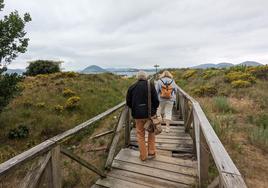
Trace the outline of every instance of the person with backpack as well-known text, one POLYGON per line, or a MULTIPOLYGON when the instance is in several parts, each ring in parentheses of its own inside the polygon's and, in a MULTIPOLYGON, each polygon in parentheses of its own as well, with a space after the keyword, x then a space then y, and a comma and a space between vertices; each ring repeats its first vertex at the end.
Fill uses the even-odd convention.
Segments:
POLYGON ((138 81, 129 87, 126 98, 126 102, 127 106, 131 109, 132 117, 135 119, 136 127, 137 140, 140 152, 140 158, 143 162, 148 158, 153 158, 156 156, 155 137, 155 132, 148 132, 148 148, 146 148, 145 135, 145 126, 144 128, 145 123, 149 121, 149 117, 156 116, 157 109, 159 105, 159 100, 154 85, 147 80, 147 74, 143 71, 139 71, 137 74, 138 81), (151 100, 148 103, 148 95, 151 100), (152 109, 150 114, 148 109, 152 109), (150 96, 149 93, 149 89, 150 88, 150 96), (148 107, 150 103, 150 108, 148 107))
POLYGON ((166 124, 165 132, 169 132, 170 128, 169 126, 172 118, 172 112, 173 106, 176 100, 176 94, 178 86, 177 85, 173 79, 173 78, 172 74, 168 71, 164 71, 160 76, 159 79, 156 84, 156 88, 158 95, 160 103, 159 108, 157 112, 157 116, 161 118, 159 119, 163 119, 166 124))

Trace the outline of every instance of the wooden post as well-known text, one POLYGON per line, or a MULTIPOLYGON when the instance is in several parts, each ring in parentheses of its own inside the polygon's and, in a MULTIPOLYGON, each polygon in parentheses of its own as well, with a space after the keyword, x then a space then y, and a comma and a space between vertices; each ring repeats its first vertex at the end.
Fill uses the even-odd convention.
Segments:
POLYGON ((202 129, 200 129, 200 175, 200 182, 201 187, 203 187, 207 186, 208 180, 208 176, 209 160, 209 152, 205 138, 203 134, 202 129))
POLYGON ((125 122, 126 120, 125 125, 125 147, 128 147, 130 144, 130 128, 131 124, 130 126, 131 121, 130 112, 129 108, 127 106, 127 116, 125 122))
POLYGON ((53 188, 60 188, 62 187, 61 176, 60 158, 60 145, 58 145, 51 150, 52 157, 51 155, 52 169, 52 180, 53 188))
POLYGON ((188 100, 184 95, 184 112, 183 110, 184 116, 184 126, 188 118, 188 114, 189 108, 188 104, 188 100))

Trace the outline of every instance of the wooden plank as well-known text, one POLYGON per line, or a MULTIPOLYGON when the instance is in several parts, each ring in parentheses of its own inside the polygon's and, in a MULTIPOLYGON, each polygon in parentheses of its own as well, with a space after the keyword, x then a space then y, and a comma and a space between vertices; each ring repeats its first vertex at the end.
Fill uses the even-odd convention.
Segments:
POLYGON ((125 147, 128 147, 130 144, 130 135, 131 127, 130 122, 131 116, 129 108, 127 106, 127 114, 125 126, 125 147))
POLYGON ((37 186, 40 181, 40 179, 51 157, 51 152, 48 152, 47 154, 38 161, 38 167, 33 170, 28 172, 26 176, 22 182, 23 183, 19 186, 22 188, 33 188, 37 187, 37 186))
POLYGON ((209 153, 207 145, 203 134, 201 130, 200 132, 200 175, 199 173, 200 178, 200 182, 199 182, 201 186, 203 185, 207 185, 208 181, 208 176, 209 160, 209 153))
MULTIPOLYGON (((156 147, 166 150, 174 150, 185 149, 189 149, 189 152, 192 152, 193 146, 192 144, 182 143, 175 143, 177 144, 170 143, 162 143, 158 142, 158 144, 156 141, 155 145, 156 147)), ((131 141, 131 145, 135 145, 138 146, 138 143, 135 141, 131 141)))
MULTIPOLYGON (((180 139, 182 140, 176 139, 166 139, 156 138, 156 141, 154 142, 159 143, 163 144, 161 143, 176 144, 180 144, 178 145, 182 144, 186 144, 191 145, 193 144, 192 140, 186 139, 180 139)), ((130 142, 135 142, 137 141, 136 138, 134 138, 130 140, 132 141, 130 142)), ((145 141, 147 144, 147 139, 145 141)))
POLYGON ((100 133, 96 135, 91 137, 90 139, 94 139, 97 138, 110 134, 114 132, 114 130, 110 130, 106 131, 102 133, 100 133))
MULTIPOLYGON (((177 136, 161 135, 156 135, 156 140, 160 139, 165 140, 186 140, 190 141, 188 140, 192 141, 192 139, 189 135, 181 136, 177 136)), ((137 138, 136 136, 132 136, 131 135, 130 140, 136 140, 137 138)), ((145 137, 147 140, 148 136, 148 135, 146 135, 145 137)))
POLYGON ((121 155, 117 157, 116 157, 114 161, 122 161, 130 163, 137 164, 143 166, 152 167, 150 168, 160 169, 164 170, 181 174, 191 176, 196 176, 197 174, 196 170, 192 168, 182 166, 174 165, 176 164, 171 164, 164 162, 153 160, 149 160, 145 163, 142 161, 137 157, 130 155, 121 155))
POLYGON ((196 182, 194 177, 184 175, 168 171, 149 167, 135 164, 121 161, 114 161, 112 165, 113 168, 130 171, 133 172, 145 175, 149 175, 157 178, 184 184, 189 185, 191 185, 195 183, 196 182))
POLYGON ((111 166, 115 153, 116 149, 119 139, 120 135, 120 131, 125 123, 126 123, 126 119, 128 115, 128 109, 129 108, 125 107, 121 114, 117 128, 115 132, 114 139, 113 137, 112 143, 110 147, 107 159, 105 166, 105 168, 109 168, 111 166))
POLYGON ((60 158, 60 145, 58 145, 52 149, 51 152, 52 171, 53 185, 54 188, 58 188, 62 187, 62 180, 61 182, 62 178, 61 175, 60 158))
POLYGON ((245 188, 247 187, 241 175, 232 174, 226 173, 222 172, 224 173, 221 173, 220 177, 221 183, 225 186, 223 187, 234 188, 245 188))
POLYGON ((108 173, 108 177, 109 176, 120 179, 130 182, 136 183, 156 188, 167 188, 165 187, 172 188, 179 188, 177 187, 183 188, 190 187, 187 185, 175 182, 162 179, 150 176, 151 175, 146 175, 132 172, 124 170, 113 169, 112 171, 108 173))
MULTIPOLYGON (((187 160, 176 158, 169 157, 161 155, 157 155, 157 156, 154 160, 161 162, 166 162, 164 163, 172 164, 180 166, 190 167, 193 168, 197 168, 197 162, 192 160, 187 160)), ((128 155, 133 156, 138 158, 139 156, 139 152, 134 150, 128 149, 122 149, 118 154, 116 157, 116 159, 121 156, 128 155)))
POLYGON ((191 125, 193 121, 193 112, 191 108, 188 113, 189 113, 187 117, 188 117, 185 125, 185 132, 188 133, 189 133, 189 131, 191 127, 191 125))
MULTIPOLYGON (((184 125, 184 121, 178 121, 172 120, 171 122, 170 120, 170 125, 184 125)), ((163 125, 167 124, 165 122, 161 122, 162 126, 163 125)))
POLYGON ((106 177, 106 175, 99 169, 94 166, 83 159, 74 154, 66 149, 62 148, 61 149, 61 153, 62 153, 67 156, 73 160, 77 162, 81 165, 92 171, 96 173, 102 177, 106 177))
POLYGON ((95 183, 98 185, 105 186, 103 187, 119 188, 126 188, 124 187, 129 188, 149 188, 149 186, 142 185, 140 184, 134 183, 127 181, 126 181, 116 178, 109 176, 106 178, 100 179, 95 183))

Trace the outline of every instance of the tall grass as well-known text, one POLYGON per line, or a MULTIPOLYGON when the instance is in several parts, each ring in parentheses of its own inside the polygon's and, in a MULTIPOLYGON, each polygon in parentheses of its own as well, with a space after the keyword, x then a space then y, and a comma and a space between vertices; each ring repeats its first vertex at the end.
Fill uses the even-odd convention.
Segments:
POLYGON ((223 113, 233 112, 234 111, 229 102, 227 98, 223 96, 218 96, 220 97, 214 97, 213 102, 214 111, 218 112, 223 113))
POLYGON ((249 134, 250 138, 250 142, 251 140, 252 144, 254 144, 262 148, 266 151, 268 152, 268 128, 264 129, 263 127, 255 127, 251 130, 250 130, 249 134))

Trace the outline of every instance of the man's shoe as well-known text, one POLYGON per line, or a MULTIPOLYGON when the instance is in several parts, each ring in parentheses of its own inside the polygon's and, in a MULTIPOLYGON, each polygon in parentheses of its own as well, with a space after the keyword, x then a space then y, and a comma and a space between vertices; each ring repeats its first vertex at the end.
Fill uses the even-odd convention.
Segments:
POLYGON ((148 159, 154 159, 156 156, 156 154, 148 154, 148 159))

